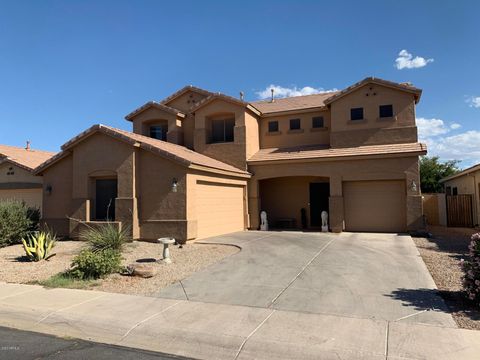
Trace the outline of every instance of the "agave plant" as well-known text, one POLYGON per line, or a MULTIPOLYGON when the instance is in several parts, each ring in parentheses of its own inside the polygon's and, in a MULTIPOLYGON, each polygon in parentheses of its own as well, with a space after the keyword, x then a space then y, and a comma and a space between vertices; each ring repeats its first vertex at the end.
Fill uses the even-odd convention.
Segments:
POLYGON ((51 254, 51 249, 55 246, 56 240, 56 236, 44 231, 40 231, 29 234, 26 239, 22 239, 22 241, 27 257, 32 261, 48 260, 50 258, 56 254, 51 254))

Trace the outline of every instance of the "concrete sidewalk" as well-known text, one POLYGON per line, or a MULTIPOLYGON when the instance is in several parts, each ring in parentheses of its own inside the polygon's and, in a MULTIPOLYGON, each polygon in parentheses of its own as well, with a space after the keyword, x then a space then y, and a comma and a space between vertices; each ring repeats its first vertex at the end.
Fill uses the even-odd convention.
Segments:
POLYGON ((477 359, 480 352, 480 332, 453 328, 410 323, 403 320, 396 321, 284 311, 271 309, 136 296, 70 289, 46 289, 36 286, 0 283, 0 326, 4 326, 50 334, 70 337, 202 359, 400 359, 477 359))

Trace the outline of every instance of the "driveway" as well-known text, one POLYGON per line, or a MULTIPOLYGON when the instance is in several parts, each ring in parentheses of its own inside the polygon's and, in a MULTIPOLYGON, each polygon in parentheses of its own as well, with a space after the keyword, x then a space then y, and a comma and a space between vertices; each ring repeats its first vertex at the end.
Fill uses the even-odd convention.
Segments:
POLYGON ((240 252, 159 292, 158 297, 204 302, 258 307, 307 313, 325 314, 396 321, 424 323, 441 326, 456 327, 441 297, 437 294, 436 286, 409 235, 348 233, 336 234, 289 232, 254 232, 236 233, 208 239, 202 242, 231 244, 242 248, 240 252))

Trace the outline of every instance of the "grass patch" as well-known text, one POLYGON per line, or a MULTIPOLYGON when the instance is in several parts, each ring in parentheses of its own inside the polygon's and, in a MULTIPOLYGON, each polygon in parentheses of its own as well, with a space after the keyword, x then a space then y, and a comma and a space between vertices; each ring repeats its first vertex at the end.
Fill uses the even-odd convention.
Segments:
POLYGON ((34 283, 45 287, 52 288, 62 288, 81 289, 85 289, 98 284, 95 280, 84 280, 73 277, 67 273, 60 273, 55 275, 54 275, 48 279, 34 282, 34 283))

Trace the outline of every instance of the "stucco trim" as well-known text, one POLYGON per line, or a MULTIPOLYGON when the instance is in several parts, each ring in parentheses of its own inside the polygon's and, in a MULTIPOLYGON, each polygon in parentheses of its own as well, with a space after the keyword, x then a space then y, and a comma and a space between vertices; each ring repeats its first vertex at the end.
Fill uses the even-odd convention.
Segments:
POLYGON ((0 183, 0 190, 7 190, 26 189, 40 189, 44 186, 40 183, 36 183, 18 182, 13 182, 9 183, 0 183))
POLYGON ((253 176, 249 173, 237 173, 223 170, 210 168, 199 165, 193 164, 192 164, 187 168, 191 169, 213 173, 224 175, 239 177, 248 179, 252 177, 253 176))

